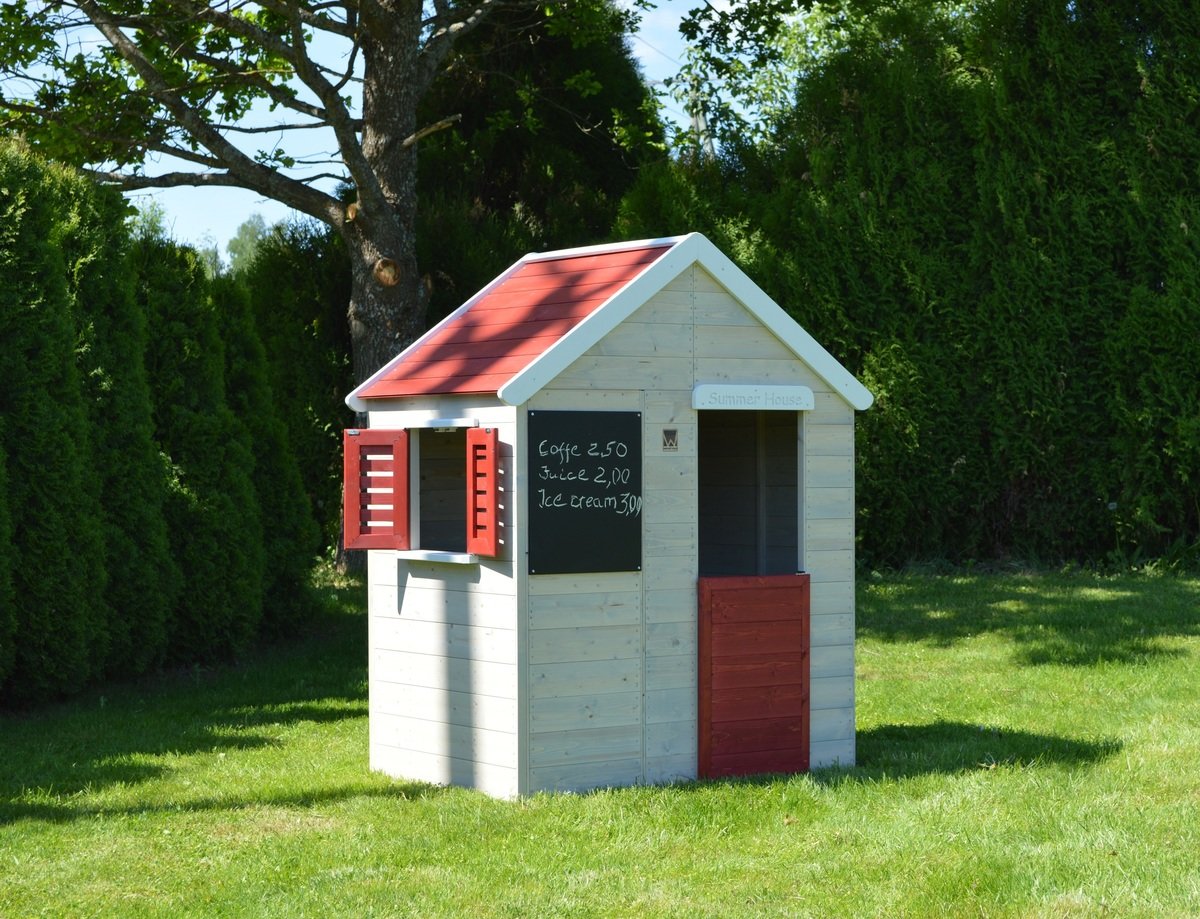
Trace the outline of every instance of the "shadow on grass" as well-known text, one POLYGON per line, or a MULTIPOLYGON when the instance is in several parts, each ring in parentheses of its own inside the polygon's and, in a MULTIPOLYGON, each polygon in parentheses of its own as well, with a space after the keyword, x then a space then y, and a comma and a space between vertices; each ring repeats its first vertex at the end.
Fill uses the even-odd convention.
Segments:
POLYGON ((1029 665, 1057 664, 1082 667, 1108 661, 1129 663, 1182 654, 1166 640, 1200 635, 1200 582, 1185 578, 1132 576, 1105 578, 1083 574, 995 575, 940 576, 896 575, 865 581, 858 597, 858 635, 891 642, 921 641, 944 647, 986 632, 1005 636, 1015 644, 1017 661, 1029 665))
POLYGON ((858 765, 851 769, 818 770, 811 775, 818 784, 837 785, 849 782, 909 778, 925 775, 950 775, 1001 768, 1028 768, 1054 766, 1073 768, 1091 765, 1113 756, 1123 748, 1123 743, 1116 739, 1087 740, 958 722, 940 721, 921 725, 884 725, 857 733, 858 765))
POLYGON ((301 794, 281 795, 265 791, 250 798, 233 796, 217 796, 193 799, 181 802, 171 801, 147 803, 143 805, 106 807, 61 803, 0 801, 0 824, 23 819, 38 820, 50 823, 67 823, 77 820, 98 817, 123 817, 144 815, 233 811, 241 812, 251 808, 275 809, 307 809, 361 798, 393 799, 400 801, 416 801, 444 795, 449 789, 443 786, 412 782, 393 782, 386 785, 368 784, 354 784, 301 794))
MULTIPOLYGON (((999 768, 1082 767, 1099 763, 1123 750, 1122 742, 1114 739, 1094 741, 958 722, 941 721, 920 725, 885 725, 857 733, 858 766, 848 768, 834 767, 814 770, 805 777, 819 785, 833 787, 848 784, 912 778, 929 775, 956 775, 999 768)), ((769 784, 793 777, 777 773, 715 780, 716 784, 769 784)))
MULTIPOLYGON (((22 712, 0 712, 0 822, 23 817, 63 820, 89 815, 88 808, 76 796, 119 785, 131 786, 168 775, 174 768, 171 758, 259 749, 283 744, 278 728, 301 722, 327 723, 366 717, 366 618, 350 609, 362 609, 360 588, 349 588, 289 642, 263 649, 235 665, 178 671, 134 682, 97 687, 70 701, 22 712)), ((233 807, 272 802, 268 790, 260 801, 235 803, 214 796, 211 807, 233 807)), ((206 808, 203 803, 170 803, 172 809, 206 808)), ((403 794, 390 787, 361 793, 403 794)))

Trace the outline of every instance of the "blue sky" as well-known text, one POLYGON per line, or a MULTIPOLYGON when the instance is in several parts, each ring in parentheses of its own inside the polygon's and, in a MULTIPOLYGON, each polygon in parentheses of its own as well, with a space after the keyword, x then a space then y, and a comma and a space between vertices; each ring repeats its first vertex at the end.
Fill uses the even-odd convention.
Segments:
MULTIPOLYGON (((216 244, 224 257, 225 247, 241 223, 257 211, 270 224, 284 219, 292 213, 288 208, 254 193, 235 189, 211 188, 182 188, 141 192, 132 198, 152 197, 164 207, 168 230, 179 240, 200 245, 216 244)), ((632 42, 632 48, 648 81, 659 81, 676 73, 683 54, 683 40, 678 33, 678 24, 683 15, 698 4, 699 0, 658 0, 656 9, 643 15, 642 26, 632 42)), ((683 117, 677 106, 668 100, 667 115, 678 121, 683 117)))

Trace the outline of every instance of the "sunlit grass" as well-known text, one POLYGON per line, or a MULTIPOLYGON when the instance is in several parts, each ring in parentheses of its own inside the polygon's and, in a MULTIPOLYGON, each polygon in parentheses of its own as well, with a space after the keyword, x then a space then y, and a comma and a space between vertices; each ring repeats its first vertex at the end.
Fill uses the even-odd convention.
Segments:
POLYGON ((332 608, 303 637, 227 669, 194 671, 92 693, 78 701, 0 720, 0 916, 964 916, 1186 916, 1200 913, 1200 581, 1132 576, 1108 579, 1077 575, 863 578, 859 596, 858 768, 785 778, 608 791, 497 803, 477 793, 391 781, 368 771, 362 587, 327 583, 332 608))

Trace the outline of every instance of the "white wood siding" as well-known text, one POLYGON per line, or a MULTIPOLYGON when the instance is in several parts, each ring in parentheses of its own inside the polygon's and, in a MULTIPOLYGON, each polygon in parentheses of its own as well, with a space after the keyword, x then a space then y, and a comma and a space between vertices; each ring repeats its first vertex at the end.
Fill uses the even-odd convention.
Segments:
POLYGON ((528 788, 578 788, 694 778, 697 766, 697 414, 691 407, 692 388, 699 383, 785 383, 809 386, 817 405, 802 422, 801 436, 816 447, 811 458, 802 453, 800 472, 806 516, 802 526, 803 564, 813 577, 813 672, 812 764, 853 763, 853 413, 847 404, 703 270, 687 269, 529 401, 531 409, 634 410, 643 414, 643 571, 639 574, 528 576, 529 642, 528 788), (675 431, 674 450, 664 445, 663 430, 675 431))
POLYGON ((804 534, 802 540, 805 568, 811 575, 810 673, 812 681, 810 704, 810 764, 813 769, 836 764, 851 765, 855 762, 854 607, 854 410, 839 397, 827 392, 817 393, 815 411, 803 413, 803 440, 804 534))
MULTIPOLYGON (((483 559, 474 564, 449 564, 407 559, 395 551, 371 551, 368 562, 370 739, 370 767, 400 778, 476 787, 502 798, 520 793, 519 623, 510 538, 505 541, 504 559, 483 559)), ((434 419, 476 419, 500 430, 504 524, 511 532, 516 494, 511 482, 516 428, 513 408, 469 403, 464 398, 408 400, 371 413, 372 428, 416 426, 434 419)))

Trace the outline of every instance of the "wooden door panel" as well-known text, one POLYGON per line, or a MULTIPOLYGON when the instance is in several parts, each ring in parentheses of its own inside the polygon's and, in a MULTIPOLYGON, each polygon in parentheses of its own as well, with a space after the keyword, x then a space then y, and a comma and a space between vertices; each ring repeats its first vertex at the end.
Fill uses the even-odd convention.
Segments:
POLYGON ((809 758, 809 579, 807 575, 702 578, 699 583, 699 776, 710 777, 807 770, 809 758))

